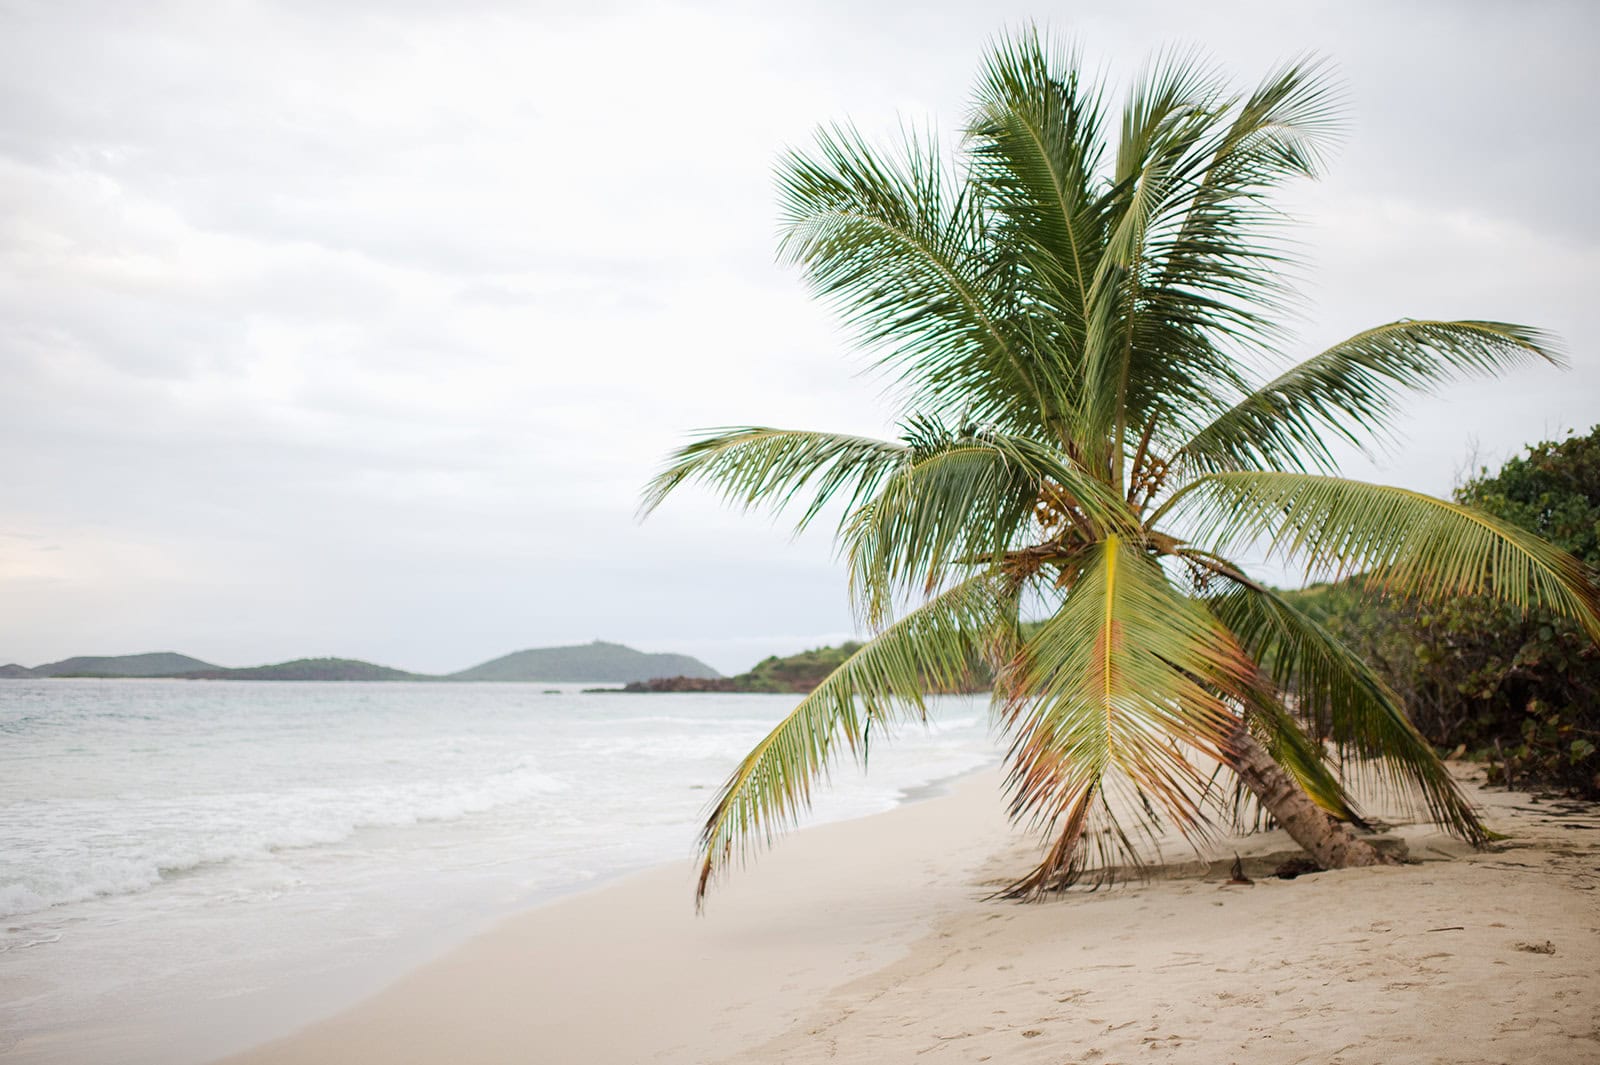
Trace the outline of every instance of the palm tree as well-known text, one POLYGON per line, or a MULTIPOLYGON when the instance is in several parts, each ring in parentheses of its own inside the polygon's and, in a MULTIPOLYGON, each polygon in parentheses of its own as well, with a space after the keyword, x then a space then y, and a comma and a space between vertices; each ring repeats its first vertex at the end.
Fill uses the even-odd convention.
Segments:
POLYGON ((1600 639, 1600 599, 1581 564, 1532 535, 1460 504, 1337 477, 1327 439, 1366 443, 1393 421, 1400 392, 1531 361, 1560 362, 1551 340, 1532 328, 1490 321, 1401 320, 1371 328, 1281 371, 1287 252, 1267 196, 1288 179, 1314 176, 1340 121, 1337 95, 1315 61, 1296 61, 1271 74, 1250 94, 1235 94, 1195 55, 1164 55, 1147 66, 1116 118, 1073 54, 1033 31, 995 44, 984 65, 956 165, 928 134, 881 153, 846 126, 821 131, 814 154, 791 154, 779 166, 784 225, 781 249, 874 349, 904 404, 901 441, 759 427, 708 430, 675 453, 644 495, 645 514, 686 481, 709 484, 738 506, 798 510, 797 528, 842 508, 837 534, 860 617, 876 633, 770 732, 725 783, 702 831, 698 903, 715 873, 795 820, 842 744, 863 756, 871 729, 925 716, 923 691, 959 687, 979 660, 994 670, 993 707, 1007 737, 1012 816, 1037 825, 1050 843, 1043 861, 1012 890, 1026 896, 1138 858, 1137 836, 1164 822, 1201 835, 1226 797, 1213 778, 1220 763, 1323 868, 1379 863, 1383 856, 1347 827, 1363 821, 1338 767, 1360 764, 1417 795, 1434 821, 1476 843, 1487 833, 1443 766, 1370 666, 1231 557, 1247 547, 1279 553, 1323 580, 1367 572, 1384 592, 1429 599, 1480 593, 1577 617, 1600 639))

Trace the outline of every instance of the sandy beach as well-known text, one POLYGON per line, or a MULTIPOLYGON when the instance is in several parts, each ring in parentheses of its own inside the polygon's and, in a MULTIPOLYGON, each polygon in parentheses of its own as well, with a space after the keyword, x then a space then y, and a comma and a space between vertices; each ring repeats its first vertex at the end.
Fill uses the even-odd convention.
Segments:
POLYGON ((1600 891, 1600 816, 1593 809, 1518 793, 1476 791, 1492 827, 1510 838, 1481 854, 1421 827, 1400 828, 1418 864, 1280 879, 1269 874, 1290 848, 1276 832, 1225 842, 1226 861, 1177 863, 1160 879, 1026 905, 986 899, 1000 878, 1023 869, 1028 849, 1006 825, 993 771, 961 780, 952 793, 878 816, 795 833, 713 894, 705 917, 693 915, 689 867, 668 866, 517 917, 344 1013, 228 1061, 229 1065, 340 1063, 1066 1062, 1427 1063, 1585 1062, 1600 1059, 1600 891), (1227 885, 1232 851, 1243 854, 1253 887, 1227 885))

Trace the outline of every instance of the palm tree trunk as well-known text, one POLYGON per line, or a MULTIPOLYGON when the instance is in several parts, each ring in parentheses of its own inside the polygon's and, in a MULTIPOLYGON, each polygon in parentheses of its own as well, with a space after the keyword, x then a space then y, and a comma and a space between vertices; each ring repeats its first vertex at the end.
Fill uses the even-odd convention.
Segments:
POLYGON ((1256 797, 1262 808, 1324 869, 1391 864, 1395 861, 1353 834, 1348 826, 1336 820, 1315 804, 1301 787, 1241 725, 1232 737, 1233 757, 1231 767, 1256 797))

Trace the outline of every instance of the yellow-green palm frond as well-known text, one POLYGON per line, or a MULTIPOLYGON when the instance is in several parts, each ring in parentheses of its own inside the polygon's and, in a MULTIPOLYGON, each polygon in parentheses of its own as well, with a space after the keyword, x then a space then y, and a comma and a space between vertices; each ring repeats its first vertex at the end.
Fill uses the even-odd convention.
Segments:
POLYGON ((907 716, 923 716, 925 690, 957 690, 971 682, 972 663, 1007 651, 1016 634, 1016 588, 1003 578, 982 574, 951 588, 892 624, 846 659, 750 752, 724 784, 700 833, 701 866, 695 897, 700 904, 712 879, 735 857, 743 859, 757 843, 769 843, 779 831, 793 826, 801 812, 809 807, 812 785, 829 770, 841 740, 856 757, 865 759, 869 725, 888 726, 907 716))
POLYGON ((1113 535, 1090 549, 1064 603, 1024 641, 1012 670, 1017 684, 1003 711, 1012 740, 1010 785, 1014 815, 1060 835, 1045 862, 1013 889, 1022 895, 1074 879, 1090 864, 1106 864, 1114 854, 1137 864, 1139 858, 1120 819, 1164 816, 1185 834, 1206 831, 1202 803, 1206 785, 1191 756, 1195 753, 1221 760, 1240 718, 1216 690, 1240 690, 1247 682, 1253 667, 1205 610, 1175 588, 1154 561, 1113 535), (1086 848, 1081 837, 1094 828, 1086 848))
POLYGON ((1218 551, 1259 542, 1272 552, 1303 562, 1308 577, 1337 580, 1358 573, 1370 573, 1377 585, 1391 592, 1427 599, 1483 594, 1523 607, 1540 606, 1578 621, 1600 640, 1600 600, 1590 574, 1579 561, 1530 532, 1473 509, 1410 490, 1305 473, 1250 471, 1209 474, 1186 485, 1152 516, 1152 524, 1167 514, 1195 529, 1191 539, 1218 551))

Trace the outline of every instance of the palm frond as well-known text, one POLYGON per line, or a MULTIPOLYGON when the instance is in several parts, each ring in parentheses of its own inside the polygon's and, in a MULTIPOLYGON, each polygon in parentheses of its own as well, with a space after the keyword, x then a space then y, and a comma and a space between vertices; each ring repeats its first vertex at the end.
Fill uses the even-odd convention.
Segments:
MULTIPOLYGON (((1174 233, 1182 229, 1216 143, 1235 101, 1227 96, 1215 65, 1191 51, 1158 55, 1131 92, 1123 114, 1122 135, 1117 154, 1117 223, 1108 238, 1095 286, 1097 304, 1114 304, 1118 322, 1105 344, 1094 345, 1088 365, 1098 397, 1114 405, 1114 417, 1105 422, 1112 436, 1113 462, 1122 473, 1127 425, 1141 426, 1154 409, 1154 399, 1176 387, 1205 396, 1208 372, 1230 369, 1201 324, 1157 313, 1151 299, 1158 299, 1174 233)), ((1184 397, 1169 397, 1167 408, 1182 409, 1184 397)))
POLYGON ((746 756, 720 790, 700 834, 701 866, 696 891, 697 905, 701 903, 711 881, 735 857, 744 861, 757 843, 768 844, 810 805, 812 785, 829 770, 841 739, 858 758, 866 757, 868 725, 887 726, 907 717, 924 717, 924 688, 955 690, 969 682, 973 662, 1007 654, 1015 637, 1017 600, 1014 587, 1002 578, 982 574, 949 589, 899 620, 859 648, 806 697, 746 756))
POLYGON ((1209 474, 1181 488, 1150 517, 1152 525, 1168 514, 1193 526, 1193 540, 1219 552, 1257 542, 1285 558, 1302 560, 1309 578, 1336 580, 1366 572, 1386 591, 1427 599, 1484 594, 1522 607, 1541 606, 1578 621, 1600 640, 1600 597, 1587 570, 1578 560, 1527 531, 1473 509, 1405 489, 1306 473, 1252 471, 1209 474))
POLYGON ((1157 61, 1125 111, 1118 167, 1117 224, 1109 236, 1096 287, 1099 308, 1109 319, 1100 331, 1108 343, 1090 345, 1091 394, 1115 411, 1119 462, 1127 426, 1148 425, 1162 450, 1169 450, 1221 409, 1216 398, 1245 390, 1234 349, 1273 342, 1281 337, 1272 312, 1281 309, 1289 291, 1282 270, 1294 257, 1270 236, 1282 218, 1264 205, 1263 194, 1288 177, 1314 177, 1328 140, 1337 132, 1338 97, 1313 61, 1300 61, 1275 72, 1247 98, 1226 96, 1212 68, 1194 56, 1172 55, 1157 61), (1114 315, 1105 308, 1108 297, 1116 302, 1114 315))
POLYGON ((1105 147, 1097 132, 1102 116, 1101 88, 1082 77, 1076 52, 1057 47, 1036 31, 998 45, 985 64, 967 131, 972 177, 997 219, 992 245, 1013 260, 1014 288, 1027 294, 1029 331, 1025 336, 1028 355, 1039 380, 1049 388, 1055 417, 1074 407, 1089 311, 1089 287, 1104 243, 1105 211, 1100 170, 1105 147))
POLYGON ((1126 457, 1125 437, 1130 418, 1138 423, 1142 412, 1130 409, 1127 398, 1150 363, 1174 354, 1139 343, 1147 285, 1157 271, 1152 236, 1177 215, 1188 183, 1187 164, 1227 106, 1215 68, 1193 53, 1159 56, 1135 84, 1124 109, 1113 178, 1108 236, 1090 288, 1091 314, 1084 361, 1086 378, 1079 415, 1084 436, 1108 448, 1114 479, 1120 486, 1126 457))
POLYGON ((1217 397, 1247 390, 1227 346, 1257 347, 1281 339, 1274 312, 1283 310, 1292 292, 1284 271, 1297 262, 1288 245, 1274 237, 1285 216, 1267 206, 1264 194, 1290 178, 1315 178, 1328 147, 1341 131, 1340 94, 1316 60, 1301 59, 1273 72, 1233 110, 1231 121, 1218 120, 1178 170, 1170 199, 1148 241, 1151 275, 1143 287, 1143 312, 1136 326, 1138 363, 1133 367, 1127 401, 1130 422, 1156 420, 1156 441, 1168 454, 1218 410, 1217 397))
POLYGON ((1402 320, 1364 331, 1299 364, 1254 391, 1197 432, 1174 456, 1192 467, 1205 471, 1282 466, 1331 471, 1335 464, 1326 442, 1330 434, 1360 446, 1392 422, 1401 392, 1426 390, 1460 376, 1495 374, 1536 359, 1560 366, 1562 361, 1551 338, 1537 330, 1514 324, 1484 321, 1426 321, 1402 320))
POLYGON ((1148 830, 1148 816, 1165 816, 1184 834, 1206 831, 1201 801, 1206 784, 1189 756, 1193 751, 1221 760, 1239 716, 1213 691, 1215 684, 1237 691, 1252 668, 1205 610, 1174 588, 1156 563, 1114 535, 1091 549, 1062 606, 1025 641, 1012 671, 1017 683, 1003 710, 1011 739, 1012 814, 1060 837, 1043 864, 1012 889, 1022 895, 1074 880, 1090 865, 1104 865, 1117 855, 1136 864, 1140 859, 1120 818, 1134 816, 1137 830, 1148 830), (1121 803, 1107 801, 1107 788, 1125 792, 1121 803), (1082 835, 1099 824, 1086 851, 1082 835))
POLYGON ((979 421, 1032 430, 1044 424, 1044 398, 1007 317, 1011 294, 998 280, 985 243, 986 215, 971 189, 948 172, 934 139, 910 136, 896 156, 876 152, 852 129, 837 127, 819 133, 816 158, 793 152, 779 166, 779 180, 783 217, 782 258, 803 266, 814 288, 842 312, 866 345, 883 351, 882 364, 893 367, 907 392, 908 406, 954 418, 965 412, 979 421))
MULTIPOLYGON (((1379 772, 1397 791, 1421 793, 1432 821, 1476 845, 1488 838, 1481 823, 1436 753, 1406 716, 1398 698, 1361 658, 1328 631, 1267 587, 1232 577, 1232 588, 1207 600, 1210 608, 1269 674, 1277 691, 1291 693, 1300 716, 1333 741, 1342 756, 1351 755, 1364 761, 1366 770, 1379 772)), ((1282 717, 1268 721, 1272 731, 1293 740, 1282 717)))
POLYGON ((672 453, 665 468, 646 486, 639 512, 641 518, 653 512, 673 490, 688 482, 707 484, 719 490, 724 501, 748 510, 762 505, 780 513, 810 489, 796 528, 801 531, 830 502, 844 494, 847 513, 871 496, 893 470, 909 461, 912 449, 905 445, 858 436, 760 427, 706 429, 699 438, 672 453))

